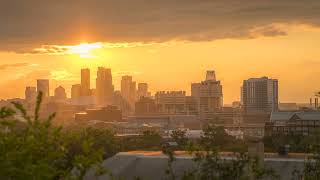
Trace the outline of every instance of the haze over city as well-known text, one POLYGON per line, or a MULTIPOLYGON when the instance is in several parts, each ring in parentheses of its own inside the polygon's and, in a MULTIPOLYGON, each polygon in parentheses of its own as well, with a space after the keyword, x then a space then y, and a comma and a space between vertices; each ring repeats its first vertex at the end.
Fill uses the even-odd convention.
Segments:
POLYGON ((94 179, 117 180, 147 179, 157 180, 320 180, 320 85, 319 81, 320 67, 320 0, 0 0, 0 179, 9 180, 68 180, 90 180, 94 179))
POLYGON ((152 93, 161 90, 185 90, 190 93, 189 83, 201 81, 206 70, 211 69, 215 70, 224 87, 224 102, 229 104, 233 101, 240 98, 239 88, 243 80, 252 77, 268 76, 279 79, 280 86, 279 90, 281 102, 306 102, 320 87, 316 82, 320 65, 317 43, 320 39, 320 30, 318 26, 318 14, 316 10, 319 5, 317 1, 302 2, 298 1, 241 1, 233 2, 203 1, 199 2, 188 0, 181 3, 166 1, 154 1, 146 2, 139 0, 130 6, 130 14, 124 1, 81 1, 72 9, 67 8, 72 2, 45 2, 30 1, 26 2, 6 1, 2 3, 0 21, 2 25, 0 36, 0 87, 0 99, 23 97, 25 86, 35 86, 35 79, 48 78, 52 80, 51 86, 52 90, 60 85, 66 88, 69 96, 71 85, 80 79, 79 72, 81 68, 91 68, 93 76, 97 67, 102 66, 112 69, 116 88, 120 82, 121 76, 126 74, 133 75, 137 81, 149 82, 152 93), (35 5, 40 8, 31 9, 35 5))

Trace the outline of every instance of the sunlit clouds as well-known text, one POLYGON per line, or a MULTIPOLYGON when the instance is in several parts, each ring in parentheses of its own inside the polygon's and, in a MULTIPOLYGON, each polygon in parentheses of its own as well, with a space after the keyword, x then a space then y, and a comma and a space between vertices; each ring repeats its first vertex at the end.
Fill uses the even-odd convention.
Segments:
MULTIPOLYGON (((175 44, 173 43, 175 42, 157 43, 144 43, 140 42, 126 43, 105 43, 97 42, 95 43, 83 43, 76 45, 43 45, 39 48, 36 48, 29 52, 24 52, 24 54, 28 55, 32 54, 47 55, 79 55, 80 58, 95 58, 97 57, 94 53, 95 50, 104 49, 125 48, 147 47, 151 47, 155 45, 158 46, 167 46, 175 44)), ((152 49, 152 53, 156 52, 152 49)))
POLYGON ((35 48, 32 52, 31 50, 31 54, 43 54, 54 55, 58 55, 75 54, 82 58, 93 58, 95 57, 92 53, 93 50, 102 48, 103 47, 102 43, 82 43, 78 45, 62 46, 64 45, 44 45, 40 48, 35 48))

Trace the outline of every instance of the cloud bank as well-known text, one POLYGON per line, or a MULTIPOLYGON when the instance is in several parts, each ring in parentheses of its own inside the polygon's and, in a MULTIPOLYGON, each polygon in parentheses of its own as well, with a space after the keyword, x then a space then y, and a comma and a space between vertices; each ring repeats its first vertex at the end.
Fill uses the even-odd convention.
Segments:
POLYGON ((183 0, 67 0, 63 1, 51 0, 42 1, 38 0, 2 0, 0 8, 0 50, 5 51, 27 52, 45 45, 70 45, 82 42, 107 42, 111 43, 134 42, 148 43, 153 42, 163 42, 175 40, 190 41, 208 41, 227 38, 253 38, 257 36, 277 36, 286 35, 285 30, 278 28, 272 24, 281 23, 299 23, 320 26, 320 0, 267 0, 183 0))

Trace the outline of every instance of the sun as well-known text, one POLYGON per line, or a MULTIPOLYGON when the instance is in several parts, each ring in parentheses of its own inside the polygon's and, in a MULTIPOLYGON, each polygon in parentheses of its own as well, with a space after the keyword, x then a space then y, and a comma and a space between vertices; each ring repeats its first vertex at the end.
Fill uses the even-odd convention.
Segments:
POLYGON ((69 46, 68 51, 68 53, 73 54, 77 54, 82 58, 93 58, 95 57, 92 53, 93 50, 102 48, 103 47, 102 43, 81 43, 81 44, 73 46, 69 46))

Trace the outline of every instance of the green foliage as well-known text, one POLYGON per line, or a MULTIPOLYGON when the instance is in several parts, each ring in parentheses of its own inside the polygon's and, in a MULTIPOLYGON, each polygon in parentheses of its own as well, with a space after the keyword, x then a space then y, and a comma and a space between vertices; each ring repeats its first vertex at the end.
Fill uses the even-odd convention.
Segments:
POLYGON ((171 135, 170 135, 174 142, 175 141, 178 145, 179 146, 178 149, 181 150, 187 150, 190 145, 191 142, 189 140, 186 136, 186 132, 185 130, 181 130, 180 129, 172 131, 171 135))
POLYGON ((38 94, 36 108, 34 115, 34 118, 29 117, 21 104, 17 103, 12 103, 19 113, 17 113, 11 109, 5 108, 0 108, 0 179, 82 179, 87 169, 100 162, 103 160, 103 149, 99 149, 93 148, 95 139, 87 133, 85 132, 78 134, 63 132, 61 127, 54 127, 52 124, 55 114, 50 115, 47 119, 40 119, 39 112, 42 99, 42 93, 38 94), (73 148, 73 142, 77 142, 80 147, 75 152, 73 148), (23 118, 14 119, 13 114, 19 114, 23 118), (16 128, 17 124, 21 124, 21 128, 16 128))
POLYGON ((304 179, 307 180, 319 180, 320 178, 320 129, 317 129, 312 135, 307 138, 308 142, 310 143, 310 147, 312 154, 312 156, 306 161, 305 166, 303 173, 304 179))
POLYGON ((290 151, 292 152, 303 153, 310 152, 311 150, 311 146, 310 148, 311 143, 309 138, 305 136, 301 135, 297 135, 291 134, 286 135, 280 134, 275 134, 277 135, 267 136, 264 138, 264 142, 266 151, 271 152, 278 152, 279 148, 282 146, 286 145, 290 145, 290 151))
POLYGON ((161 136, 158 132, 150 130, 146 130, 148 131, 144 131, 142 135, 122 137, 119 138, 119 144, 121 145, 120 150, 123 151, 146 150, 150 150, 153 151, 157 150, 161 150, 161 144, 163 140, 161 136))
MULTIPOLYGON (((184 172, 183 176, 179 179, 186 180, 208 180, 206 179, 215 180, 231 180, 254 179, 256 180, 266 178, 277 179, 278 177, 273 170, 264 168, 259 165, 257 158, 254 158, 243 152, 234 152, 233 157, 222 157, 219 153, 222 148, 225 144, 232 143, 236 141, 234 138, 226 134, 226 133, 222 127, 217 127, 210 124, 202 130, 204 131, 199 141, 194 143, 188 140, 185 136, 185 132, 179 130, 172 133, 172 137, 174 140, 182 145, 184 144, 188 144, 189 152, 195 156, 194 160, 196 164, 196 166, 193 170, 184 172)), ((169 157, 168 163, 168 167, 166 171, 168 175, 169 179, 177 179, 172 169, 172 165, 174 160, 174 152, 170 151, 170 149, 166 149, 162 151, 169 157)))

